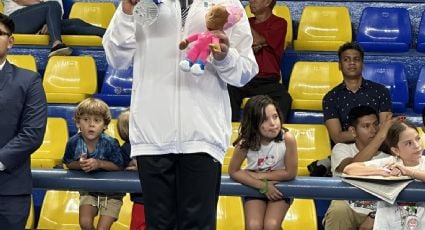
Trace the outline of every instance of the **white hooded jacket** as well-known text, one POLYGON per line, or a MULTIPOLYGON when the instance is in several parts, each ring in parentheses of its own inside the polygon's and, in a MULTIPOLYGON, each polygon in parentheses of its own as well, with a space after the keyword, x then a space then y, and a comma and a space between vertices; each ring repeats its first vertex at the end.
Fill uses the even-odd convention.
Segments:
POLYGON ((230 102, 227 90, 227 84, 242 86, 251 80, 258 72, 258 66, 251 48, 252 40, 249 23, 245 14, 243 18, 235 25, 225 31, 230 41, 229 51, 225 59, 217 61, 210 56, 205 67, 205 73, 201 76, 196 77, 179 69, 179 62, 185 58, 186 50, 181 51, 178 47, 179 42, 191 34, 205 31, 205 13, 212 4, 234 4, 243 8, 239 0, 194 0, 189 11, 184 28, 182 27, 179 1, 171 0, 164 0, 159 6, 159 16, 154 24, 142 26, 134 21, 133 16, 125 14, 119 5, 103 39, 103 43, 108 63, 115 68, 123 69, 133 64, 133 83, 130 116, 130 141, 132 148, 131 156, 167 154, 172 153, 176 154, 206 152, 222 163, 227 149, 230 143, 231 127, 231 113, 230 102))

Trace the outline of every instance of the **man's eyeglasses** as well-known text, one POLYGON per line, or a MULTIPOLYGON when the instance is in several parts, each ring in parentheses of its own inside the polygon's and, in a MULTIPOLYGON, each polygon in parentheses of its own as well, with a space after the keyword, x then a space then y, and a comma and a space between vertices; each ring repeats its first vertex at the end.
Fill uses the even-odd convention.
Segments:
POLYGON ((13 34, 6 32, 0 30, 0 36, 6 36, 4 35, 8 36, 11 36, 13 34))

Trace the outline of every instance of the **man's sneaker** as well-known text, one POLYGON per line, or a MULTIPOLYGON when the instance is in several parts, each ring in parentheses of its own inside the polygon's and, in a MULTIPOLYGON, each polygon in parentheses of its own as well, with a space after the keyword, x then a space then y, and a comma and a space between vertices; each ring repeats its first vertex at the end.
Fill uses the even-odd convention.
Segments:
POLYGON ((55 56, 67 56, 71 55, 72 51, 72 49, 71 48, 66 46, 65 44, 61 43, 52 48, 48 56, 48 57, 55 56))

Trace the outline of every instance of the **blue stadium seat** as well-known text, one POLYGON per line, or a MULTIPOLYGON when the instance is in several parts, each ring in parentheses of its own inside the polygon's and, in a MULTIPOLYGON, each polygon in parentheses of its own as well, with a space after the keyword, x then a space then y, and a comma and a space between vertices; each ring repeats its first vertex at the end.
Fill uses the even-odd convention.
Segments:
POLYGON ((288 118, 287 123, 294 124, 323 124, 324 120, 322 111, 318 111, 300 110, 291 110, 288 118))
POLYGON ((100 93, 96 94, 95 97, 101 99, 106 102, 110 106, 129 106, 130 104, 133 74, 133 70, 132 66, 125 70, 117 70, 110 66, 108 66, 100 93))
POLYGON ((370 7, 366 7, 363 11, 361 16, 357 33, 357 42, 363 47, 365 51, 376 52, 404 52, 409 51, 412 40, 412 32, 410 19, 408 10, 404 8, 390 8, 370 7))
POLYGON ((417 51, 420 52, 425 52, 425 11, 423 11, 421 18, 420 25, 419 23, 419 28, 417 42, 417 51))
MULTIPOLYGON (((402 113, 406 111, 406 107, 409 99, 408 92, 408 83, 407 83, 405 67, 402 63, 365 63, 363 71, 363 77, 370 80, 384 85, 390 92, 392 103, 393 112, 398 113, 402 113)), ((372 97, 374 95, 369 95, 372 97)))
POLYGON ((416 86, 416 88, 414 96, 414 100, 413 111, 416 113, 421 114, 422 112, 422 110, 425 106, 425 66, 422 66, 421 71, 420 71, 416 86))

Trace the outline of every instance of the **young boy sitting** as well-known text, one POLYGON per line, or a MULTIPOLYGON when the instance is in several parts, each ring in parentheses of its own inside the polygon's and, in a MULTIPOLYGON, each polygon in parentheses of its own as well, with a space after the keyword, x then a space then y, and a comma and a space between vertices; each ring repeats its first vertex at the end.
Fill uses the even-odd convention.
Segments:
MULTIPOLYGON (((82 101, 77 107, 73 118, 80 132, 70 138, 67 144, 64 156, 63 161, 69 169, 78 170, 82 170, 88 173, 89 172, 102 170, 107 171, 115 171, 122 170, 124 165, 122 153, 118 141, 104 133, 111 120, 111 114, 108 105, 99 99, 89 98, 82 101)), ((118 217, 122 204, 122 198, 126 194, 89 192, 80 192, 79 224, 82 230, 94 229, 93 221, 98 212, 100 213, 97 229, 110 229, 113 223, 118 217)))

